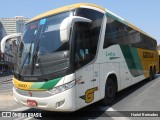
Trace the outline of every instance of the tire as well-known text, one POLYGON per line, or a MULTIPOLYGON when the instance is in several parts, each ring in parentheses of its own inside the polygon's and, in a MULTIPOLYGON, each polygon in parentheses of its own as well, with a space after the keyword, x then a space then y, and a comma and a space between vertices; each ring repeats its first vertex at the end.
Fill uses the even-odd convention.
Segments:
POLYGON ((149 76, 149 80, 153 80, 155 76, 154 71, 153 72, 152 68, 150 68, 149 76))
POLYGON ((107 81, 105 88, 105 96, 103 100, 102 99, 102 104, 106 106, 111 105, 113 102, 115 98, 116 89, 116 85, 114 81, 112 80, 114 79, 108 78, 107 81))
POLYGON ((156 76, 156 68, 155 65, 153 70, 154 74, 154 80, 156 76))

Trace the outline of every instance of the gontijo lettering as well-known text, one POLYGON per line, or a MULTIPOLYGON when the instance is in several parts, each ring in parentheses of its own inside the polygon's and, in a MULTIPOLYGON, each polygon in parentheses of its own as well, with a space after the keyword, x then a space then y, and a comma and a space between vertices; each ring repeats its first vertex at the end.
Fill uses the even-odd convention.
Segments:
POLYGON ((143 52, 143 57, 146 58, 154 58, 154 53, 150 52, 143 52))

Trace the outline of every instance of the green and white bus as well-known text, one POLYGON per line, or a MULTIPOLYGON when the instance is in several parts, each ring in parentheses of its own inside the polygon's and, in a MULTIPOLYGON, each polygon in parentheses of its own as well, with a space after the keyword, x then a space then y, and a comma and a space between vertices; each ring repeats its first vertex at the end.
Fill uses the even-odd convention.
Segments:
POLYGON ((23 105, 51 111, 74 111, 101 100, 102 103, 106 105, 113 103, 115 97, 115 93, 147 78, 154 79, 155 74, 159 71, 159 62, 158 53, 156 49, 157 43, 155 40, 146 33, 139 29, 115 14, 104 8, 96 5, 90 4, 83 3, 66 6, 44 13, 30 20, 25 26, 23 35, 15 34, 4 38, 1 43, 1 49, 4 53, 5 44, 7 40, 16 37, 21 36, 21 39, 16 44, 18 47, 16 61, 14 68, 14 72, 13 85, 14 83, 13 93, 15 101, 23 105))

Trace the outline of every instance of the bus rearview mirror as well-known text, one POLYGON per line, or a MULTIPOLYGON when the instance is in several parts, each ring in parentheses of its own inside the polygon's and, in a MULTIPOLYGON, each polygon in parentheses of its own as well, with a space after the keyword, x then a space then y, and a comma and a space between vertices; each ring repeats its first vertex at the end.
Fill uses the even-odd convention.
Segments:
POLYGON ((60 36, 62 43, 64 43, 68 41, 69 39, 70 34, 71 30, 71 27, 75 24, 73 23, 79 22, 83 22, 90 23, 93 21, 91 20, 90 19, 78 16, 70 16, 72 17, 68 17, 63 20, 60 26, 60 36))

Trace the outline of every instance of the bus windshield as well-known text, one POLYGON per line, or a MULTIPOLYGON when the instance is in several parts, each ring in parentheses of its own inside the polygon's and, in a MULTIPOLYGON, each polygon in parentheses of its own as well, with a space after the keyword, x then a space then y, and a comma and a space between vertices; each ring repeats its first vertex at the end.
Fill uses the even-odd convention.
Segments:
POLYGON ((20 48, 20 53, 19 58, 18 65, 16 65, 15 73, 24 76, 40 76, 44 74, 46 75, 49 74, 60 71, 68 67, 69 67, 69 53, 70 47, 69 42, 63 43, 61 42, 60 33, 60 25, 63 20, 67 17, 72 16, 72 12, 67 12, 59 14, 50 17, 44 18, 40 20, 35 21, 31 23, 26 24, 23 35, 23 46, 21 50, 20 48))

